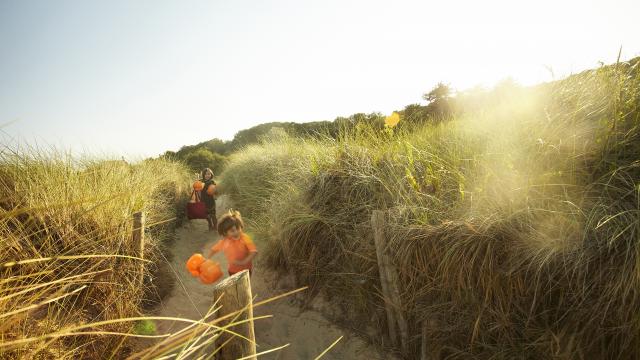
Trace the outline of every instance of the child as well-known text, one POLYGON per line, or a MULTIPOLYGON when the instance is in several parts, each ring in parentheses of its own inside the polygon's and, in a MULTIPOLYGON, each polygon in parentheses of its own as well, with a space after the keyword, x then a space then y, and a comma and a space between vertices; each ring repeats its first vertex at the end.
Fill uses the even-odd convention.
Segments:
POLYGON ((207 220, 209 227, 209 231, 215 230, 217 222, 216 215, 216 205, 214 196, 216 183, 213 179, 213 171, 208 168, 204 168, 201 174, 201 181, 205 184, 201 192, 201 199, 206 205, 208 212, 207 220), (210 190, 210 186, 214 187, 210 190))
POLYGON ((243 232, 244 224, 238 211, 231 211, 222 217, 217 225, 218 232, 223 238, 213 245, 209 253, 208 258, 222 250, 228 262, 228 272, 230 276, 243 270, 248 269, 251 276, 252 270, 252 261, 258 253, 255 245, 249 236, 243 232))

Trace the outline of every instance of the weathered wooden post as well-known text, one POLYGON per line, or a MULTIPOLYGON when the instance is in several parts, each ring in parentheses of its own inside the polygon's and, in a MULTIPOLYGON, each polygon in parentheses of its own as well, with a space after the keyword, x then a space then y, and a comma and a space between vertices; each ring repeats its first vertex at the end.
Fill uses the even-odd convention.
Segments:
POLYGON ((401 350, 404 354, 408 354, 408 326, 401 309, 401 304, 398 286, 398 278, 396 270, 393 266, 389 256, 386 252, 387 245, 387 241, 385 232, 386 224, 385 212, 380 210, 373 210, 371 222, 373 230, 380 277, 387 315, 389 330, 389 335, 394 346, 398 347, 398 338, 396 330, 396 325, 400 332, 401 350))
POLYGON ((217 306, 221 308, 217 312, 217 318, 243 310, 238 316, 234 316, 222 323, 216 325, 222 327, 234 322, 242 322, 241 324, 230 326, 230 330, 243 336, 248 339, 244 339, 227 333, 222 333, 220 338, 216 339, 216 344, 225 344, 219 351, 220 359, 235 359, 247 357, 256 354, 256 348, 254 327, 253 320, 253 306, 250 279, 248 270, 244 270, 227 278, 214 287, 214 301, 218 301, 217 306))
POLYGON ((421 360, 436 360, 440 359, 441 349, 433 342, 429 342, 429 335, 433 329, 437 328, 439 322, 433 319, 429 319, 427 320, 423 320, 422 325, 421 342, 421 360))
POLYGON ((380 279, 385 304, 390 341, 394 347, 398 347, 398 340, 397 336, 395 315, 392 306, 389 302, 391 292, 389 288, 389 284, 386 271, 383 268, 383 252, 381 248, 383 243, 385 222, 384 215, 381 211, 374 210, 372 216, 372 220, 371 220, 375 243, 380 279))
POLYGON ((428 349, 428 327, 427 322, 425 319, 422 323, 421 332, 421 360, 432 360, 429 358, 428 349))
MULTIPOLYGON (((137 212, 133 214, 133 242, 134 246, 137 246, 137 254, 136 254, 139 258, 144 259, 145 235, 144 227, 145 225, 145 217, 143 212, 137 212)), ((140 261, 139 269, 140 279, 140 286, 142 286, 144 281, 144 262, 140 261)))

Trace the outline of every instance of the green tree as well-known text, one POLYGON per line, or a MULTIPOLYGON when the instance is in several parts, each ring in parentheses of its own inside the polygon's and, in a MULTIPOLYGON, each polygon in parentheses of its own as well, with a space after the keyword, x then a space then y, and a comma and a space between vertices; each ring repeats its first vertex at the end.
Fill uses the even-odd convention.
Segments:
POLYGON ((212 152, 215 153, 223 155, 227 155, 230 149, 229 150, 228 142, 226 142, 217 138, 214 138, 214 139, 198 144, 198 146, 202 146, 206 148, 212 152))
POLYGON ((165 152, 161 157, 168 158, 166 159, 174 160, 178 158, 177 153, 173 151, 168 151, 170 150, 166 151, 165 152))
POLYGON ((451 114, 452 110, 451 100, 451 88, 447 85, 441 82, 439 82, 431 91, 423 95, 423 99, 429 102, 426 108, 428 114, 434 119, 439 120, 444 116, 451 114))
POLYGON ((423 95, 423 99, 431 103, 448 99, 451 94, 451 88, 447 85, 441 82, 439 82, 431 91, 423 95))
POLYGON ((428 117, 428 112, 425 106, 418 104, 411 104, 406 106, 404 110, 401 113, 403 120, 402 124, 409 124, 407 125, 418 124, 424 122, 428 117))
POLYGON ((192 152, 185 156, 184 161, 191 169, 198 172, 205 168, 212 168, 214 172, 218 174, 221 173, 226 163, 227 159, 226 157, 220 154, 214 153, 204 147, 200 147, 192 152))

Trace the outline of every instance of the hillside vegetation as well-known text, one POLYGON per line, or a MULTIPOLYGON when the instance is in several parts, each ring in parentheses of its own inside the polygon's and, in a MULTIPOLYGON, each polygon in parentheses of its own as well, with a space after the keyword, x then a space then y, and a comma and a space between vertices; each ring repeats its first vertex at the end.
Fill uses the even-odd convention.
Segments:
POLYGON ((640 211, 640 63, 637 59, 589 71, 555 82, 525 89, 506 82, 494 90, 468 92, 457 96, 454 110, 405 127, 409 115, 405 109, 396 128, 366 122, 333 136, 302 138, 288 136, 266 139, 231 155, 221 182, 245 217, 268 243, 263 253, 272 268, 294 274, 299 285, 312 285, 313 294, 326 297, 338 310, 336 318, 375 337, 371 340, 379 344, 387 333, 374 244, 370 224, 372 210, 380 209, 388 212, 390 247, 398 273, 403 309, 412 334, 410 359, 419 355, 421 325, 425 320, 438 325, 429 328, 430 353, 451 358, 640 358, 640 211))
MULTIPOLYGON (((357 113, 346 117, 340 116, 332 121, 320 121, 300 123, 290 122, 272 122, 260 124, 248 129, 240 130, 231 141, 224 141, 216 138, 193 145, 182 146, 177 152, 167 151, 161 156, 163 158, 182 161, 191 169, 197 172, 206 167, 210 167, 217 173, 221 173, 226 165, 229 155, 250 145, 260 143, 283 134, 294 137, 303 138, 327 138, 338 139, 342 134, 363 126, 380 129, 384 127, 384 116, 379 113, 357 113)), ((423 95, 424 99, 430 103, 426 105, 414 104, 407 105, 404 110, 398 112, 405 118, 398 128, 412 128, 428 122, 435 122, 457 111, 464 111, 465 107, 458 103, 458 99, 451 96, 451 90, 447 85, 440 83, 429 92, 423 95)), ((463 94, 460 99, 464 98, 466 94, 463 94)), ((502 84, 511 84, 506 81, 502 84)))
MULTIPOLYGON (((176 216, 176 207, 187 192, 181 187, 189 185, 188 171, 181 164, 160 160, 146 161, 132 165, 119 161, 105 161, 75 158, 53 151, 40 152, 34 149, 13 150, 5 148, 0 153, 0 307, 0 358, 42 359, 119 358, 127 354, 129 338, 116 335, 136 332, 137 322, 118 320, 141 315, 144 300, 158 299, 164 289, 156 287, 158 266, 166 262, 159 250, 172 235, 172 221, 176 216), (144 257, 148 262, 140 262, 138 246, 132 242, 132 213, 142 210, 146 215, 147 233, 144 257), (145 272, 144 284, 140 284, 140 267, 143 263, 145 272)), ((169 279, 161 279, 166 285, 169 279)))

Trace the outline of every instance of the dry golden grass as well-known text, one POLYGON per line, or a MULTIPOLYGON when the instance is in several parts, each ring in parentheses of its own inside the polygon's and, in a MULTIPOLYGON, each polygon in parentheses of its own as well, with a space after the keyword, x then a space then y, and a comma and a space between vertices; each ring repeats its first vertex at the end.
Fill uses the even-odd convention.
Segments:
MULTIPOLYGON (((78 160, 52 150, 41 152, 29 147, 18 151, 6 148, 0 153, 0 305, 0 358, 5 359, 178 359, 212 357, 225 344, 215 344, 215 340, 224 332, 244 338, 232 330, 240 311, 214 319, 213 314, 220 308, 214 303, 202 319, 144 316, 145 302, 158 297, 158 286, 165 287, 172 279, 156 278, 154 273, 166 260, 164 246, 171 238, 190 189, 190 172, 181 164, 164 160, 147 160, 133 165, 124 162, 86 159, 78 160), (143 211, 146 217, 145 259, 139 258, 138 247, 132 240, 132 213, 143 211), (157 334, 152 322, 157 320, 185 322, 188 327, 173 333, 157 334), (140 338, 155 339, 154 344, 148 347, 134 340, 140 338), (145 277, 142 285, 139 271, 141 262, 145 265, 145 277), (229 317, 231 322, 223 326, 216 325, 229 317)), ((252 305, 256 307, 306 289, 302 288, 252 305)), ((282 348, 263 350, 263 354, 278 351, 282 348)), ((263 316, 251 319, 257 321, 271 316, 263 316)))
POLYGON ((0 358, 69 358, 120 357, 127 347, 124 338, 115 334, 129 334, 136 321, 118 321, 141 315, 142 300, 153 292, 148 280, 140 287, 138 245, 132 243, 132 212, 145 211, 148 229, 145 253, 145 268, 148 272, 159 260, 161 243, 171 236, 171 222, 175 219, 177 206, 186 192, 182 187, 189 185, 188 172, 180 164, 158 160, 150 160, 131 165, 120 161, 78 160, 54 151, 40 151, 30 148, 18 150, 5 148, 0 153, 0 297, 0 358))

